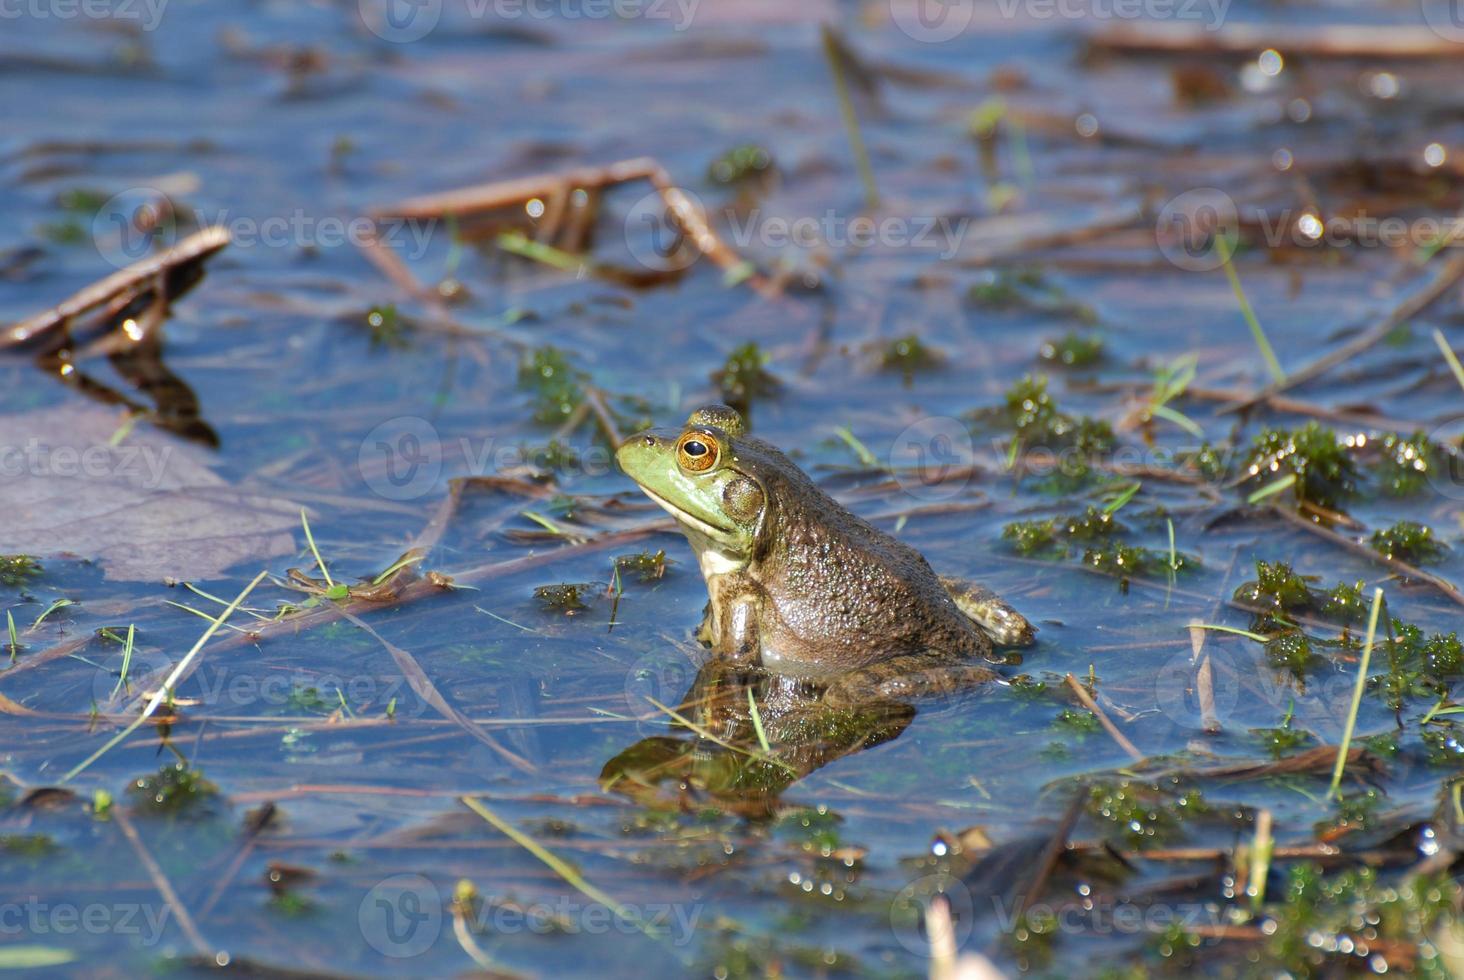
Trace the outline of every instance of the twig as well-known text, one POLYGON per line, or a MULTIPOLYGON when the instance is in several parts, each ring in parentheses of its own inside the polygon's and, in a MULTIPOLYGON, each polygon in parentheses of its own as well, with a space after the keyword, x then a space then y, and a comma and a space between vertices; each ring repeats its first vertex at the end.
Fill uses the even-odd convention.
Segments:
MULTIPOLYGON (((1293 388, 1317 377, 1334 367, 1347 361, 1381 341, 1400 325, 1421 312, 1441 297, 1464 277, 1464 254, 1450 256, 1428 282, 1402 302, 1379 321, 1339 348, 1319 358, 1303 368, 1289 374, 1284 381, 1271 385, 1258 394, 1252 401, 1293 388)), ((1236 407, 1248 407, 1249 402, 1236 407)))
MULTIPOLYGON (((756 270, 749 275, 741 275, 751 265, 719 236, 690 197, 678 186, 659 161, 644 156, 599 167, 587 167, 496 182, 408 200, 368 212, 377 223, 388 218, 439 218, 451 215, 462 217, 496 210, 537 198, 551 199, 577 189, 591 192, 618 184, 646 179, 656 188, 668 210, 699 252, 728 273, 735 275, 767 299, 782 295, 778 285, 756 270)), ((416 282, 398 261, 392 275, 404 282, 416 282)))
POLYGON ((1056 865, 1058 858, 1067 847, 1073 829, 1082 811, 1086 793, 1081 787, 1074 795, 1062 819, 1039 859, 1037 868, 1024 894, 1020 898, 1014 919, 1019 922, 1038 898, 1056 865))
POLYGON ((261 571, 241 593, 221 612, 174 668, 155 693, 138 718, 98 749, 89 757, 62 776, 59 782, 65 784, 134 732, 155 713, 164 700, 171 696, 177 685, 191 670, 197 657, 209 639, 219 630, 253 590, 267 576, 267 571, 261 571))
POLYGON ((24 320, 0 332, 0 349, 25 343, 45 334, 68 325, 77 317, 125 293, 137 292, 155 278, 176 268, 206 258, 230 243, 230 234, 224 227, 209 227, 196 232, 163 253, 147 257, 84 288, 51 309, 24 320))
POLYGON ((624 439, 605 401, 603 393, 599 388, 592 386, 587 386, 585 390, 585 397, 586 401, 594 413, 604 434, 611 444, 612 448, 617 448, 623 443, 624 439))
POLYGON ((114 807, 112 818, 127 839, 157 890, 171 909, 177 922, 198 956, 210 962, 214 962, 215 952, 203 936, 160 866, 145 846, 124 808, 114 807))
POLYGON ((481 727, 446 701, 417 661, 410 653, 386 640, 370 625, 349 611, 342 611, 342 616, 377 640, 390 654, 414 693, 445 717, 456 723, 467 733, 489 748, 517 770, 534 776, 538 771, 534 765, 502 745, 481 727))
POLYGON ((1362 543, 1309 520, 1287 507, 1277 505, 1270 508, 1271 512, 1286 521, 1353 553, 1385 565, 1403 577, 1425 582, 1459 605, 1464 607, 1464 594, 1454 585, 1441 577, 1399 559, 1382 554, 1362 543))
POLYGON ((1066 677, 1066 683, 1086 709, 1093 713, 1117 744, 1136 761, 1142 761, 1146 758, 1116 726, 1092 697, 1081 685, 1072 674, 1068 673, 1066 677))
POLYGON ((1275 23, 1227 24, 1215 31, 1197 22, 1151 21, 1115 22, 1089 37, 1089 46, 1121 52, 1218 53, 1250 58, 1270 47, 1287 54, 1320 58, 1452 58, 1458 55, 1458 44, 1425 27, 1343 24, 1295 26, 1275 23))

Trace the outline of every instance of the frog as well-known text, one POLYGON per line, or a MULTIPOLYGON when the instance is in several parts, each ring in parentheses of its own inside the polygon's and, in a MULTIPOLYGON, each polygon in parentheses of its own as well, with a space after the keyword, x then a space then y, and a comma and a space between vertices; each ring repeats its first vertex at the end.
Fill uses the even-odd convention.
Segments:
POLYGON ((750 434, 742 415, 724 404, 697 407, 680 429, 650 429, 627 438, 616 451, 618 465, 652 501, 670 514, 690 545, 709 594, 697 638, 717 656, 823 684, 829 701, 913 698, 1001 680, 989 666, 995 647, 1024 647, 1034 643, 1036 628, 1020 613, 988 587, 936 573, 921 553, 837 503, 779 448, 750 434))

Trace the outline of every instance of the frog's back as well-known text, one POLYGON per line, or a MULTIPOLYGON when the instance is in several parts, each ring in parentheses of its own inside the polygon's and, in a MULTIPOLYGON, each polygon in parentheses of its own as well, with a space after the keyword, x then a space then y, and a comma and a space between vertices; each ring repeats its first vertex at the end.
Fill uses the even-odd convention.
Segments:
POLYGON ((737 451, 754 463, 769 499, 766 524, 760 531, 753 561, 756 576, 775 599, 762 630, 779 656, 786 660, 815 662, 832 667, 854 668, 901 655, 936 650, 959 656, 987 653, 990 642, 958 608, 922 555, 839 505, 779 451, 767 443, 751 438, 738 441, 737 451))

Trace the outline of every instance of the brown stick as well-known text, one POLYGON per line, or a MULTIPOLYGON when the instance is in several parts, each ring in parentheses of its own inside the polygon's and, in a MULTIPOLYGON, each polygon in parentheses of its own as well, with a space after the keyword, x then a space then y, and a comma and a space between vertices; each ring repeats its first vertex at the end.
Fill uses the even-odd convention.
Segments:
MULTIPOLYGON (((582 167, 565 171, 489 183, 433 195, 412 198, 393 205, 369 210, 368 215, 378 222, 388 218, 425 219, 455 215, 460 217, 500 209, 536 198, 552 200, 578 189, 594 192, 609 186, 641 180, 649 181, 697 250, 728 273, 740 272, 751 265, 720 237, 694 202, 655 158, 641 157, 597 167, 582 167)), ((743 280, 764 298, 777 298, 782 290, 762 273, 754 271, 743 280)))
POLYGON ((112 818, 131 845, 158 892, 172 909, 181 929, 199 957, 212 961, 215 953, 196 926, 190 914, 160 866, 145 846, 125 809, 121 807, 113 807, 112 818))
POLYGON ((1458 605, 1464 606, 1464 593, 1447 580, 1401 560, 1384 555, 1362 543, 1318 524, 1283 506, 1276 505, 1269 508, 1271 512, 1288 523, 1301 528, 1348 551, 1387 566, 1401 576, 1425 582, 1458 605))
POLYGON ((1081 685, 1072 674, 1068 673, 1066 677, 1066 683, 1086 709, 1094 714, 1116 743, 1136 761, 1142 761, 1146 758, 1117 727, 1092 697, 1081 685))
POLYGON ((1264 398, 1300 385, 1317 377, 1334 367, 1347 361, 1381 341, 1398 326, 1426 309, 1464 278, 1464 253, 1451 256, 1423 286, 1404 300, 1381 320, 1335 350, 1319 358, 1300 370, 1289 374, 1285 379, 1269 386, 1250 400, 1236 405, 1225 411, 1238 411, 1264 398))
POLYGON ((342 616, 377 640, 389 653, 415 693, 445 717, 456 723, 467 733, 489 748, 516 769, 527 774, 536 775, 538 770, 528 761, 500 744, 488 733, 460 711, 447 702, 413 656, 408 652, 384 639, 374 628, 350 612, 343 611, 342 616))
POLYGON ((1039 859, 1037 869, 1025 893, 1019 902, 1015 918, 1019 922, 1036 900, 1049 879, 1059 857, 1067 847, 1073 829, 1082 812, 1086 791, 1081 787, 1074 795, 1059 825, 1039 859))
POLYGON ((26 319, 0 332, 0 348, 22 344, 68 324, 75 318, 125 292, 138 290, 150 280, 176 267, 200 260, 224 248, 230 241, 229 231, 222 227, 209 227, 196 232, 163 253, 145 258, 84 288, 51 309, 26 319))
POLYGON ((1288 55, 1330 58, 1434 58, 1457 57, 1458 45, 1425 27, 1370 25, 1291 26, 1278 24, 1228 24, 1219 30, 1210 30, 1201 23, 1137 21, 1110 25, 1091 36, 1088 43, 1095 48, 1122 52, 1217 53, 1252 57, 1270 47, 1288 55))

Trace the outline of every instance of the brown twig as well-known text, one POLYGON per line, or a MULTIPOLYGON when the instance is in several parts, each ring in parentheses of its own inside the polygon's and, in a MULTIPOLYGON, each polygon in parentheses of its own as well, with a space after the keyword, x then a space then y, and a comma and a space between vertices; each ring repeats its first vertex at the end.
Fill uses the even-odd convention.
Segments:
POLYGON ((599 388, 592 386, 587 386, 585 390, 586 401, 595 415, 601 429, 613 448, 617 448, 625 441, 618 428, 617 424, 606 403, 603 392, 599 388))
MULTIPOLYGON (((391 218, 430 219, 451 216, 463 217, 494 211, 539 198, 552 202, 571 198, 574 189, 593 194, 607 187, 639 180, 649 180, 673 217, 697 251, 728 273, 740 274, 751 267, 713 228, 699 206, 678 186, 665 168, 653 158, 641 157, 596 167, 582 167, 560 172, 494 182, 438 194, 416 197, 368 212, 377 223, 391 218)), ((777 283, 755 269, 741 279, 766 299, 782 295, 777 283)), ((562 206, 551 214, 546 206, 546 213, 557 227, 562 206)), ((409 272, 402 282, 415 283, 409 272)))
POLYGON ((1425 27, 1381 25, 1343 25, 1227 24, 1215 31, 1197 22, 1147 20, 1111 23, 1090 36, 1089 45, 1094 49, 1120 52, 1211 53, 1251 57, 1271 47, 1285 54, 1321 58, 1450 58, 1458 56, 1458 44, 1425 27))
POLYGON ((1056 866, 1059 857, 1067 847, 1073 830, 1082 811, 1086 793, 1081 787, 1074 795, 1062 819, 1039 859, 1037 868, 1024 894, 1020 897, 1015 917, 1019 922, 1037 899, 1056 866))
POLYGON ((1381 554, 1365 544, 1311 521, 1285 506, 1275 505, 1268 510, 1288 523, 1303 529, 1352 553, 1384 565, 1403 577, 1425 582, 1458 605, 1464 606, 1464 594, 1454 585, 1441 577, 1399 559, 1381 554))
POLYGON ((455 722, 467 733, 489 748, 516 769, 530 775, 537 775, 537 769, 530 762, 503 746, 487 732, 448 702, 441 694, 414 657, 407 651, 389 642, 363 620, 348 611, 341 611, 343 617, 373 637, 388 651, 414 693, 444 716, 455 722))
POLYGON ((112 818, 129 842, 156 889, 172 910, 181 929, 199 957, 211 961, 216 953, 203 936, 160 866, 145 846, 125 809, 121 807, 113 807, 112 818))
POLYGON ((138 292, 152 281, 178 267, 201 260, 224 248, 230 241, 229 231, 222 227, 209 227, 196 232, 163 253, 147 257, 84 288, 51 309, 26 319, 0 332, 0 349, 25 343, 51 332, 68 326, 77 317, 124 294, 138 292))
POLYGON ((1136 761, 1142 761, 1146 758, 1117 727, 1092 697, 1081 685, 1072 674, 1068 673, 1065 679, 1067 684, 1084 707, 1095 715, 1104 728, 1119 746, 1136 761))
POLYGON ((1289 373, 1284 380, 1271 385, 1246 402, 1239 403, 1225 410, 1231 412, 1246 408, 1260 400, 1300 385, 1321 375, 1334 367, 1347 361, 1383 340, 1395 329, 1430 306, 1464 278, 1464 254, 1456 254, 1449 257, 1423 286, 1410 295, 1379 321, 1337 349, 1324 355, 1298 371, 1289 373))

